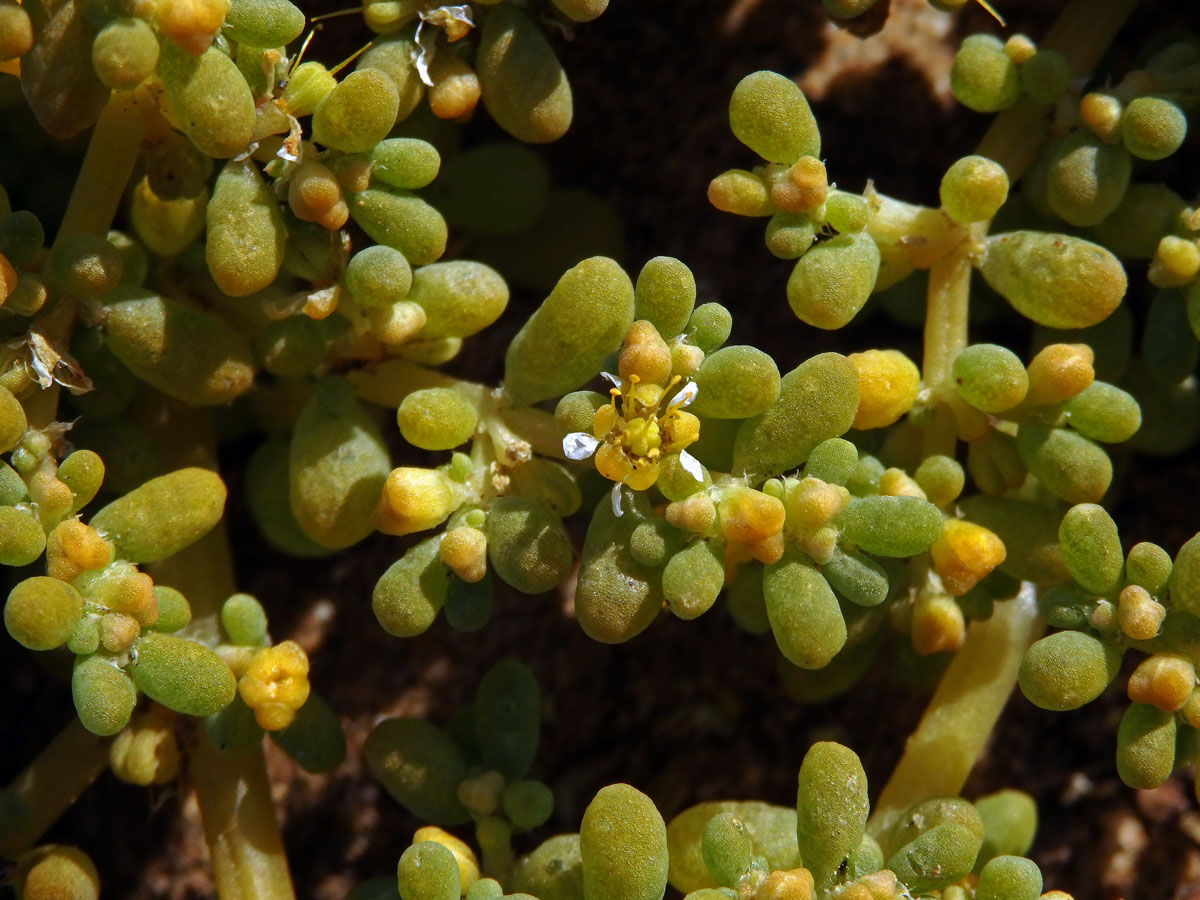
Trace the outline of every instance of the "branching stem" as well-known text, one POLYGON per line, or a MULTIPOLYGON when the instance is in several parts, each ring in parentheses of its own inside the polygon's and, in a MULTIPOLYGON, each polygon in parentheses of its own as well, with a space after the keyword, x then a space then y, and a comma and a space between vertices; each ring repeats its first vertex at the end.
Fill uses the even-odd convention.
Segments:
MULTIPOLYGON (((187 741, 188 776, 196 791, 219 900, 294 900, 294 892, 260 747, 235 759, 220 754, 212 744, 202 723, 197 722, 187 741)), ((177 588, 188 598, 194 616, 184 635, 213 647, 220 639, 219 611, 224 600, 235 591, 231 554, 223 522, 204 538, 150 569, 155 581, 177 588)), ((172 407, 162 431, 173 438, 164 449, 171 465, 206 465, 215 468, 215 450, 210 420, 206 413, 172 407)))
MULTIPOLYGON (((991 618, 971 624, 965 642, 942 678, 918 728, 910 738, 904 754, 880 796, 868 826, 875 838, 883 838, 908 807, 931 797, 959 794, 1014 686, 1023 653, 1045 626, 1037 614, 1036 589, 1026 582, 1016 600, 998 604, 991 618)), ((924 340, 923 380, 936 405, 923 441, 923 455, 955 454, 961 403, 953 384, 952 367, 955 358, 966 346, 972 259, 986 236, 987 222, 970 228, 969 237, 930 267, 924 340)), ((1137 4, 1136 0, 1070 0, 1040 46, 1063 54, 1076 78, 1089 75, 1137 4)), ((1046 135, 1048 108, 1025 97, 997 116, 975 152, 1000 162, 1014 186, 1032 161, 1046 135)))
POLYGON ((70 722, 11 783, 8 789, 32 814, 26 828, 11 832, 0 830, 0 856, 14 858, 34 845, 46 831, 107 766, 110 739, 97 736, 86 730, 76 717, 70 722))
POLYGON ((997 605, 990 619, 972 624, 965 641, 947 669, 916 731, 909 738, 903 755, 875 805, 867 829, 876 839, 883 840, 901 815, 914 804, 929 798, 959 794, 1011 693, 1024 652, 1046 627, 1037 614, 1036 590, 1031 583, 1024 583, 1017 598, 997 605))

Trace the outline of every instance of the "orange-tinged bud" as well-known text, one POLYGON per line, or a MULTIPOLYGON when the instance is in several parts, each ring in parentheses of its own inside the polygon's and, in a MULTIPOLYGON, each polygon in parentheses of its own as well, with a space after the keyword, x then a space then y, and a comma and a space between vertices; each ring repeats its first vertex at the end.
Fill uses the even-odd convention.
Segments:
POLYGON ((898 893, 898 880, 895 874, 889 869, 883 869, 878 872, 865 876, 858 883, 867 888, 870 893, 871 900, 895 900, 898 893))
POLYGON ((1123 110, 1123 106, 1120 100, 1111 94, 1092 92, 1080 99, 1079 113, 1082 123, 1105 143, 1114 143, 1120 140, 1120 126, 1123 110))
POLYGON ((82 572, 102 568, 111 562, 112 550, 109 544, 92 528, 75 519, 68 519, 56 526, 47 539, 46 554, 47 574, 64 581, 71 582, 82 572))
POLYGON ((351 193, 360 193, 369 187, 372 170, 372 162, 370 157, 365 154, 347 154, 336 159, 332 165, 335 174, 344 191, 351 193))
POLYGON ((781 501, 764 493, 745 487, 738 487, 721 499, 718 506, 722 531, 727 541, 736 541, 748 544, 755 544, 781 531, 785 518, 785 510, 781 501))
POLYGON ((180 770, 180 752, 175 730, 179 715, 154 702, 143 714, 135 716, 129 725, 118 734, 109 750, 110 768, 120 780, 141 786, 166 784, 176 777, 180 770))
POLYGON ((399 536, 429 529, 443 521, 458 505, 446 476, 438 470, 409 467, 399 467, 390 472, 385 482, 376 516, 376 525, 380 531, 399 536))
POLYGON ((439 546, 440 557, 464 582, 474 583, 480 581, 487 572, 487 540, 485 534, 478 529, 467 526, 451 529, 445 533, 439 546))
POLYGON ((0 254, 0 305, 2 305, 15 288, 17 284, 18 276, 15 270, 7 258, 2 254, 0 254))
POLYGON ((716 520, 716 507, 707 493, 700 491, 682 500, 669 503, 665 511, 665 517, 670 524, 682 530, 697 534, 706 534, 710 532, 716 520))
POLYGON ((989 530, 977 524, 959 519, 946 519, 943 525, 940 535, 930 549, 934 569, 940 577, 945 588, 951 595, 960 596, 972 588, 1006 558, 1006 549, 1001 539, 989 530))
POLYGON ((618 365, 618 373, 623 380, 629 380, 636 375, 641 382, 651 384, 665 384, 669 378, 672 370, 672 357, 671 350, 650 321, 639 320, 632 323, 627 332, 619 354, 618 365))
POLYGON ((799 158, 788 170, 788 179, 800 193, 803 208, 799 211, 813 211, 825 202, 829 190, 825 164, 817 158, 805 155, 799 158))
POLYGON ((925 492, 914 479, 901 469, 895 468, 889 468, 881 475, 879 489, 880 496, 907 496, 927 499, 925 492))
POLYGON ((784 535, 781 530, 761 540, 748 545, 747 549, 752 558, 764 564, 771 564, 777 562, 782 558, 785 547, 784 535))
POLYGON ((1196 685, 1196 673, 1192 661, 1181 654, 1165 653, 1155 653, 1142 661, 1130 676, 1127 688, 1128 696, 1133 702, 1147 704, 1168 712, 1180 710, 1188 700, 1196 685))
POLYGON ((801 547, 817 565, 823 565, 831 560, 836 552, 839 533, 837 529, 831 526, 824 526, 804 536, 801 541, 801 547))
POLYGON ((672 370, 677 374, 686 377, 696 372, 699 368, 704 358, 704 352, 698 347, 685 343, 678 343, 671 349, 672 361, 672 370))
POLYGON ((965 640, 965 619, 960 607, 951 597, 941 594, 925 594, 918 598, 912 609, 911 638, 914 649, 921 655, 930 655, 938 652, 957 650, 965 640))
POLYGON ((299 219, 320 224, 329 230, 337 230, 345 224, 349 216, 349 210, 343 196, 341 185, 331 170, 321 163, 314 160, 309 160, 302 163, 292 177, 288 185, 288 200, 290 208, 299 219))
POLYGON ((1142 587, 1133 584, 1125 586, 1118 598, 1118 621, 1122 632, 1132 640, 1150 640, 1157 635, 1166 615, 1166 608, 1156 600, 1142 587))
POLYGON ((1095 375, 1093 366, 1094 354, 1088 344, 1050 344, 1041 350, 1028 365, 1029 387, 1025 401, 1026 406, 1043 406, 1064 402, 1079 394, 1093 382, 1095 375))
POLYGON ((206 50, 221 27, 230 8, 229 0, 163 0, 156 6, 155 17, 160 31, 188 53, 198 56, 206 50))
POLYGON ((141 630, 139 623, 131 616, 120 613, 107 613, 100 618, 100 642, 105 649, 113 653, 119 653, 128 649, 134 641, 140 636, 141 630))
POLYGON ((814 889, 814 878, 806 867, 788 870, 777 870, 770 873, 762 882, 754 895, 755 900, 811 900, 814 889))
POLYGON ((56 477, 52 469, 43 467, 38 469, 29 480, 28 487, 31 498, 38 504, 40 516, 44 522, 48 518, 69 510, 74 502, 74 496, 69 486, 56 477))
POLYGON ((124 564, 126 568, 122 568, 105 584, 101 600, 112 612, 120 613, 134 618, 143 626, 153 625, 158 619, 157 601, 153 592, 153 580, 147 575, 137 570, 130 565, 124 564))
POLYGON ((443 119, 459 119, 471 116, 482 94, 479 79, 471 66, 460 57, 448 52, 439 52, 428 69, 433 84, 428 90, 427 95, 434 115, 443 119))

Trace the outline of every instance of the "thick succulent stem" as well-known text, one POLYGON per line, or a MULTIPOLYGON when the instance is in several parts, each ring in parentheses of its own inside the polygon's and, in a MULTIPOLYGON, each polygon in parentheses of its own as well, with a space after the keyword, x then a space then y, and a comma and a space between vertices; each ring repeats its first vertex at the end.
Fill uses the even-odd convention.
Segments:
POLYGON ((72 234, 85 233, 104 235, 108 232, 136 162, 144 130, 143 123, 154 102, 141 90, 113 93, 103 109, 93 130, 87 151, 56 238, 57 242, 72 234))
POLYGON ((1015 685, 1020 662, 1026 649, 1041 633, 1045 626, 1037 614, 1036 590, 1031 583, 1024 583, 1016 599, 998 604, 991 618, 971 624, 965 641, 947 669, 915 732, 909 738, 903 755, 881 793, 868 824, 869 833, 881 840, 909 807, 931 797, 959 795, 1015 685))
MULTIPOLYGON (((197 722, 187 741, 188 776, 196 791, 219 900, 294 900, 294 891, 270 792, 262 750, 258 748, 234 759, 220 754, 212 744, 202 723, 197 722)), ((180 590, 188 599, 194 616, 184 635, 212 646, 220 640, 219 612, 223 601, 236 590, 227 533, 222 522, 201 540, 150 569, 155 580, 180 590)), ((173 408, 164 429, 166 454, 173 465, 215 465, 215 451, 208 413, 173 408)))
POLYGON ((198 727, 189 743, 189 775, 197 794, 218 897, 222 900, 293 900, 294 892, 272 801, 262 753, 259 749, 235 758, 224 757, 213 746, 202 726, 198 727))
POLYGON ((9 785, 8 791, 29 810, 30 816, 22 828, 14 830, 0 829, 0 857, 14 858, 35 844, 46 831, 107 766, 109 739, 92 734, 74 717, 70 722, 9 785))
POLYGON ((971 266, 968 248, 965 243, 930 267, 924 337, 923 381, 937 407, 925 431, 923 456, 943 454, 953 457, 957 438, 956 418, 951 412, 958 399, 953 380, 952 368, 955 359, 967 345, 968 300, 971 266))

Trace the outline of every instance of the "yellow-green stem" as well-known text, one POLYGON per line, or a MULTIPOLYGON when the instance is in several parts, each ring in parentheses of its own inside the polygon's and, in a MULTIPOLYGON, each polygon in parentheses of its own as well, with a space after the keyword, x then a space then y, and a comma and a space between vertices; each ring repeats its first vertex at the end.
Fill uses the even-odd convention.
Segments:
POLYGON ((1038 615, 1034 587, 1026 582, 1015 599, 998 604, 990 619, 973 623, 968 630, 966 640, 949 665, 915 732, 909 738, 902 757, 876 803, 867 827, 871 835, 882 842, 900 816, 913 805, 931 797, 959 795, 1012 691, 1023 654, 1045 627, 1038 615))
MULTIPOLYGON (((213 747, 202 724, 197 722, 187 741, 187 774, 196 791, 219 900, 294 900, 294 892, 269 787, 262 750, 258 748, 237 758, 224 757, 213 747)), ((220 640, 219 610, 224 600, 235 591, 231 554, 223 521, 202 539, 167 560, 149 567, 155 581, 179 589, 188 599, 194 615, 184 635, 212 646, 220 640)), ((209 413, 168 406, 162 425, 165 454, 172 465, 206 465, 215 468, 215 450, 209 413)))
POLYGON ((270 790, 261 749, 232 759, 222 755, 213 747, 202 725, 198 724, 189 743, 188 772, 197 795, 219 900, 293 900, 294 892, 270 794, 270 790))
MULTIPOLYGON (((869 823, 870 832, 878 838, 886 835, 897 818, 912 804, 931 797, 958 794, 1016 683, 1017 671, 1025 649, 1045 628, 1037 613, 1033 586, 1025 584, 1018 599, 998 605, 991 619, 971 624, 964 644, 948 668, 902 758, 885 787, 869 823)), ((961 402, 953 388, 952 361, 966 345, 971 259, 986 236, 987 222, 972 227, 969 238, 930 268, 922 377, 937 406, 924 438, 923 455, 954 454, 956 443, 954 407, 961 402)), ((1089 75, 1137 4, 1135 0, 1070 0, 1040 45, 1064 54, 1075 77, 1089 75)), ((976 152, 1002 163, 1014 185, 1032 161, 1045 135, 1046 108, 1024 97, 996 118, 976 152)))
POLYGON ((31 815, 27 828, 12 832, 0 830, 0 856, 12 859, 31 847, 107 766, 109 738, 99 737, 87 731, 77 719, 73 719, 9 785, 8 790, 27 807, 31 815))
POLYGON ((97 121, 56 238, 56 243, 71 235, 81 233, 104 235, 108 232, 134 167, 143 135, 143 118, 150 100, 141 90, 113 93, 103 109, 97 121))
POLYGON ((967 243, 965 242, 930 268, 924 336, 923 381, 936 406, 923 440, 923 456, 942 454, 954 457, 957 436, 956 419, 950 410, 957 399, 952 372, 954 360, 967 344, 968 301, 971 267, 967 243))

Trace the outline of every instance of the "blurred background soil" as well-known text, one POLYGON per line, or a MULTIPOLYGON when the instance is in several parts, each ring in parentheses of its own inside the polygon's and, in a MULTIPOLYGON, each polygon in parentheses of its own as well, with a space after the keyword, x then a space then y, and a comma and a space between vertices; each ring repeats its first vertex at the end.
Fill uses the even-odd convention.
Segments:
MULTIPOLYGON (((492 623, 477 635, 454 632, 441 620, 419 640, 392 639, 377 626, 368 604, 374 581, 407 544, 380 534, 330 561, 293 561, 273 552, 251 527, 236 481, 245 448, 229 450, 232 534, 239 585, 265 602, 275 639, 296 638, 313 655, 313 684, 343 716, 349 740, 349 760, 330 777, 307 776, 268 743, 268 763, 299 898, 340 900, 356 881, 391 872, 418 823, 382 792, 360 765, 358 750, 373 724, 384 715, 427 715, 440 725, 471 696, 484 669, 509 655, 529 663, 541 680, 546 705, 536 773, 555 787, 557 807, 551 823, 519 841, 519 851, 556 832, 575 830, 587 800, 604 784, 624 780, 651 794, 666 818, 702 800, 736 798, 792 804, 799 761, 812 740, 839 739, 859 752, 877 792, 921 713, 926 695, 896 683, 887 651, 850 695, 815 706, 798 706, 780 688, 771 641, 741 634, 720 606, 692 623, 665 616, 641 636, 617 648, 593 643, 573 623, 568 592, 538 597, 500 593, 492 623)), ((704 301, 720 301, 734 312, 733 343, 754 343, 771 352, 784 372, 818 350, 900 346, 919 359, 919 336, 877 316, 832 335, 795 320, 783 296, 789 264, 769 256, 762 244, 762 222, 717 213, 704 198, 709 179, 726 168, 750 166, 753 157, 729 132, 725 111, 733 85, 747 72, 766 67, 801 78, 820 122, 830 176, 841 187, 860 191, 871 177, 882 192, 936 205, 939 177, 953 160, 971 151, 990 120, 952 104, 946 79, 954 47, 966 31, 1001 29, 976 5, 955 18, 932 11, 922 0, 894 0, 884 31, 863 40, 831 26, 816 0, 615 0, 601 19, 552 38, 574 85, 575 120, 567 137, 542 151, 557 185, 586 189, 610 201, 624 224, 625 264, 634 273, 649 256, 673 254, 692 266, 704 301)), ((1051 886, 1084 898, 1147 900, 1200 898, 1200 817, 1188 782, 1178 776, 1156 791, 1135 793, 1119 783, 1112 764, 1116 725, 1126 702, 1116 685, 1104 699, 1074 713, 1050 714, 1015 696, 965 792, 971 798, 1010 785, 1035 794, 1043 819, 1034 853, 1051 886)), ((48 835, 49 840, 81 844, 97 862, 108 898, 205 898, 212 892, 196 806, 185 789, 140 790, 104 775, 48 835)), ((68 685, 47 676, 36 659, 7 640, 0 652, 0 783, 7 782, 71 716, 68 685)), ((1195 530, 1195 486, 1200 476, 1195 459, 1170 462, 1132 460, 1117 515, 1124 535, 1160 542, 1172 552, 1195 530)), ((496 381, 507 341, 540 298, 527 291, 450 369, 476 379, 496 381)), ((1200 17, 1166 1, 1143 4, 1111 55, 1118 71, 1127 67, 1144 38, 1200 17)), ((362 41, 360 25, 351 18, 331 20, 312 46, 321 59, 338 60, 362 41)), ((1009 31, 1041 35, 1059 3, 1001 1, 1009 31)), ((1194 134, 1171 181, 1178 191, 1194 197, 1199 176, 1194 134)), ((500 136, 482 112, 466 129, 467 143, 500 136)), ((1025 339, 1017 326, 1009 336, 1019 351, 1025 339)), ((333 8, 309 2, 313 15, 333 8)))

